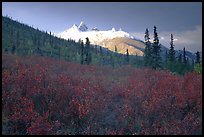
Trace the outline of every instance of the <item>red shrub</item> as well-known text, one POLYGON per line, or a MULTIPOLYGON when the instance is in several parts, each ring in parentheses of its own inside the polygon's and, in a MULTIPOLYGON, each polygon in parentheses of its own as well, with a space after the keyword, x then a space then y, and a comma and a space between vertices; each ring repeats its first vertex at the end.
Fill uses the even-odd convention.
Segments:
POLYGON ((129 66, 117 68, 103 67, 76 64, 63 61, 57 61, 53 59, 38 57, 21 58, 10 55, 3 55, 2 74, 2 109, 3 115, 9 119, 9 122, 13 123, 11 134, 35 134, 39 135, 50 134, 110 134, 108 135, 117 134, 201 134, 202 126, 202 76, 192 72, 187 74, 183 77, 173 75, 166 71, 156 71, 148 69, 135 69, 129 66))

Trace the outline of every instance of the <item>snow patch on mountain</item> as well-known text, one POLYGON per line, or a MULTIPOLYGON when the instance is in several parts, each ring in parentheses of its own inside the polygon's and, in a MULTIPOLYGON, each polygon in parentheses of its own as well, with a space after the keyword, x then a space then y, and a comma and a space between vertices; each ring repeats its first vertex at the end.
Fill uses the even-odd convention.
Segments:
POLYGON ((118 32, 114 27, 110 30, 105 31, 101 31, 99 30, 95 27, 91 29, 88 29, 88 28, 83 21, 82 21, 78 27, 75 23, 71 28, 70 28, 56 35, 59 37, 65 39, 72 39, 76 41, 78 41, 80 39, 84 41, 85 42, 87 36, 92 44, 98 44, 105 40, 106 39, 112 39, 118 37, 125 37, 129 38, 134 39, 134 36, 132 36, 128 33, 119 28, 118 32))
POLYGON ((90 30, 94 31, 98 31, 100 30, 96 27, 95 27, 90 30))

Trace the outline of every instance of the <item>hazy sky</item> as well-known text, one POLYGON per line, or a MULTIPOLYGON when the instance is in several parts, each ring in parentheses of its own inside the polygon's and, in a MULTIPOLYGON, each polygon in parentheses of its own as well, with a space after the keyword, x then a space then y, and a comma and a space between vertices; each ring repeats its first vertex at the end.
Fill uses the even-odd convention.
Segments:
POLYGON ((82 20, 90 28, 96 27, 100 30, 107 30, 113 27, 117 30, 120 28, 143 40, 145 28, 149 28, 150 34, 154 33, 153 32, 153 26, 156 25, 158 29, 158 34, 160 38, 160 42, 169 48, 169 41, 170 35, 172 32, 176 40, 175 41, 175 49, 181 49, 185 46, 187 50, 194 51, 202 51, 202 2, 132 2, 64 2, 58 2, 60 3, 52 2, 48 3, 49 2, 2 2, 2 14, 7 15, 24 23, 37 27, 42 30, 53 31, 51 32, 57 33, 61 32, 75 24, 79 25, 82 20))

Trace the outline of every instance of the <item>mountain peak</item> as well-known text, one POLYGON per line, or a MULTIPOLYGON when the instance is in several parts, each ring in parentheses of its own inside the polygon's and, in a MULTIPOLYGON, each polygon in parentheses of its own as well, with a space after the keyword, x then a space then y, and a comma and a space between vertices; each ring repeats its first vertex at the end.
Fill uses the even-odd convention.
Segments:
POLYGON ((78 30, 78 26, 76 24, 72 24, 74 25, 69 29, 74 30, 78 30))
POLYGON ((75 24, 73 24, 72 28, 76 28, 79 27, 75 24))
POLYGON ((79 30, 83 32, 88 30, 88 28, 82 20, 80 24, 78 27, 79 30))
POLYGON ((82 20, 79 25, 78 27, 75 23, 70 29, 69 29, 65 31, 58 34, 61 38, 68 39, 70 38, 76 41, 80 40, 78 39, 85 40, 86 36, 87 38, 88 36, 91 43, 92 44, 99 44, 103 41, 108 39, 119 38, 127 38, 136 39, 127 32, 121 30, 123 29, 116 30, 113 26, 111 29, 104 31, 105 30, 100 30, 96 27, 95 27, 88 29, 88 28, 82 20))
POLYGON ((116 31, 114 27, 110 30, 114 32, 116 31))

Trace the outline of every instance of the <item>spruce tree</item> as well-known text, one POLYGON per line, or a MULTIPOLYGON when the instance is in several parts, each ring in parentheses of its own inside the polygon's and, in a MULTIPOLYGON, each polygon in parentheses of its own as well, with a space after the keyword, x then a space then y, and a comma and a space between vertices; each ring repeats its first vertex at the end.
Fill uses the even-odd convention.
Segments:
POLYGON ((186 64, 187 62, 186 57, 186 53, 185 48, 184 46, 183 53, 183 63, 186 64))
POLYGON ((88 66, 90 64, 92 59, 90 51, 90 42, 88 37, 86 38, 85 51, 85 56, 86 54, 85 61, 88 66))
POLYGON ((115 51, 117 54, 117 48, 115 44, 115 51))
POLYGON ((173 40, 173 35, 171 33, 170 45, 169 56, 168 54, 169 60, 170 62, 174 62, 175 60, 175 53, 173 41, 174 39, 173 40))
POLYGON ((202 74, 202 62, 200 58, 200 54, 197 50, 196 55, 196 62, 194 63, 196 63, 194 67, 195 72, 200 73, 198 74, 202 74))
POLYGON ((51 48, 53 44, 52 43, 52 39, 51 35, 52 37, 51 32, 50 30, 49 39, 49 43, 51 46, 51 48))
POLYGON ((101 45, 99 49, 100 50, 100 54, 102 57, 103 54, 101 45))
POLYGON ((84 64, 84 44, 82 40, 81 42, 81 57, 80 59, 81 61, 80 60, 81 64, 84 64))
POLYGON ((151 46, 149 34, 148 28, 146 28, 144 39, 145 39, 145 45, 146 45, 144 53, 144 62, 145 66, 150 66, 151 64, 151 58, 152 60, 151 55, 152 54, 151 51, 152 51, 151 46))
POLYGON ((154 28, 154 36, 153 40, 152 53, 152 68, 155 69, 161 68, 161 61, 160 52, 161 50, 160 49, 159 40, 157 32, 157 29, 155 25, 154 28))
POLYGON ((126 53, 126 61, 128 65, 129 63, 129 53, 127 48, 126 53))
POLYGON ((176 72, 180 74, 183 74, 184 70, 184 65, 182 61, 182 54, 180 53, 178 57, 178 58, 175 69, 176 69, 176 72))
POLYGON ((171 33, 170 43, 170 47, 168 55, 168 65, 167 65, 169 70, 172 71, 175 69, 175 59, 176 61, 175 57, 175 53, 173 41, 174 39, 173 40, 173 36, 171 33))
POLYGON ((195 61, 196 64, 200 64, 200 54, 198 50, 196 53, 196 63, 195 61))

